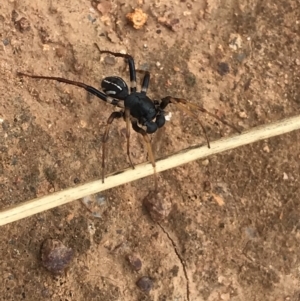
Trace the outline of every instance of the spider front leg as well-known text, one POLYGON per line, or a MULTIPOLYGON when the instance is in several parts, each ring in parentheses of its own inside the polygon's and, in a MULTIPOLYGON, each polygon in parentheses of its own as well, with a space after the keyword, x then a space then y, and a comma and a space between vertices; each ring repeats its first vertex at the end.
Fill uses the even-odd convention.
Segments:
POLYGON ((241 131, 234 125, 225 120, 210 112, 205 109, 201 106, 191 103, 184 99, 171 97, 172 96, 167 96, 162 99, 160 104, 160 108, 163 110, 169 103, 173 104, 181 110, 185 112, 196 119, 200 125, 205 135, 207 141, 208 147, 210 149, 210 145, 208 137, 205 129, 199 118, 195 113, 195 110, 208 114, 208 115, 213 117, 221 122, 226 125, 230 127, 239 133, 241 133, 241 131))
POLYGON ((94 44, 101 54, 104 53, 110 54, 116 57, 122 57, 128 60, 129 69, 130 77, 130 89, 131 93, 136 92, 136 85, 137 87, 136 80, 136 73, 134 60, 132 56, 127 54, 118 53, 106 50, 101 50, 97 44, 95 42, 94 44))
POLYGON ((107 95, 101 91, 91 86, 84 83, 71 80, 59 77, 46 76, 32 75, 21 72, 17 72, 17 76, 24 77, 29 77, 35 79, 40 79, 53 80, 59 82, 68 84, 79 87, 84 89, 88 92, 96 96, 102 100, 106 102, 115 106, 120 106, 120 101, 123 99, 116 99, 107 95))
POLYGON ((142 93, 146 94, 147 92, 148 86, 149 88, 150 78, 150 73, 147 71, 145 71, 145 74, 143 79, 141 93, 142 93))

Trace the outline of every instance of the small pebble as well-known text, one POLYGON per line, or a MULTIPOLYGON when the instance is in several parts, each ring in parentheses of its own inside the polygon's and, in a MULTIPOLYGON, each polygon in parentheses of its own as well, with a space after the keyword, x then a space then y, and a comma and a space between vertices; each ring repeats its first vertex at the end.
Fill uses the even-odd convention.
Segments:
POLYGON ((136 254, 131 254, 127 256, 127 259, 130 265, 133 270, 137 271, 141 270, 142 266, 142 262, 138 255, 136 254))
POLYGON ((43 44, 43 51, 49 51, 50 50, 50 46, 47 44, 43 44))
POLYGON ((149 277, 145 276, 141 277, 136 283, 136 284, 139 288, 140 289, 145 292, 147 293, 151 292, 150 291, 153 287, 153 282, 149 277))
POLYGON ((84 120, 80 120, 80 124, 81 128, 85 128, 87 126, 87 122, 84 120))
POLYGON ((168 112, 165 116, 165 120, 168 121, 170 121, 172 117, 172 112, 168 112))
POLYGON ((88 20, 92 23, 94 23, 97 19, 94 17, 90 15, 88 15, 88 20))
POLYGON ((79 184, 80 183, 80 179, 76 177, 76 179, 75 177, 73 181, 74 183, 75 184, 79 184))
POLYGON ((212 187, 211 182, 207 180, 207 182, 206 180, 203 184, 203 187, 204 191, 208 192, 211 191, 212 187))
POLYGON ((230 33, 229 46, 230 48, 235 51, 239 49, 240 48, 242 48, 242 38, 239 34, 233 33, 231 35, 230 33))
POLYGON ((116 63, 116 58, 112 56, 105 56, 104 61, 107 65, 115 65, 116 63))
POLYGON ((30 24, 29 22, 26 18, 22 17, 21 19, 15 22, 15 25, 18 30, 23 33, 24 32, 29 30, 30 28, 30 24))
POLYGON ((239 117, 243 119, 246 119, 248 117, 246 113, 247 112, 241 111, 243 112, 239 112, 239 117))
POLYGON ((10 40, 6 38, 2 40, 4 46, 8 46, 10 44, 10 40))
POLYGON ((263 149, 264 152, 269 153, 270 153, 270 149, 268 145, 265 145, 263 149))
POLYGON ((66 268, 70 263, 73 257, 74 253, 72 249, 65 246, 61 241, 54 239, 47 239, 47 240, 43 242, 41 249, 41 258, 43 266, 49 271, 54 274, 61 274, 66 268))
POLYGON ((171 202, 170 197, 167 193, 166 191, 162 191, 158 192, 154 191, 151 191, 145 198, 143 201, 143 204, 146 208, 152 219, 157 222, 161 221, 165 219, 169 216, 171 209, 171 202))
POLYGON ((185 77, 185 81, 186 85, 190 86, 191 87, 195 85, 196 81, 196 77, 192 72, 188 72, 185 77))
POLYGON ((107 15, 110 11, 112 7, 111 1, 101 1, 97 6, 97 10, 103 15, 107 15))
POLYGON ((223 76, 229 73, 230 71, 229 65, 228 64, 224 62, 220 62, 219 64, 218 62, 218 67, 217 72, 222 76, 223 76))
POLYGON ((58 58, 62 58, 62 57, 66 56, 66 49, 64 47, 60 46, 59 45, 56 49, 55 47, 55 53, 58 58))
POLYGON ((133 10, 135 11, 131 13, 128 13, 126 16, 127 19, 132 25, 135 29, 139 29, 143 27, 146 22, 148 18, 148 15, 141 10, 142 9, 137 8, 133 10))
POLYGON ((202 161, 202 165, 204 166, 207 166, 209 163, 209 159, 206 159, 202 161))
POLYGON ((160 62, 156 62, 156 66, 159 68, 161 65, 161 63, 160 62))

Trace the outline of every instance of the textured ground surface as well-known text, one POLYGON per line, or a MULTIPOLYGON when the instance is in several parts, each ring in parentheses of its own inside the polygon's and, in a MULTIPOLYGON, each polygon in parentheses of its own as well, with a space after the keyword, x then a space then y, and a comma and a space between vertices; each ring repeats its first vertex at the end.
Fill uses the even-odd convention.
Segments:
MULTIPOLYGON (((297 114, 300 107, 299 60, 300 38, 300 1, 260 0, 219 1, 215 0, 185 1, 120 1, 99 4, 86 1, 17 1, 11 0, 0 3, 0 92, 1 96, 0 111, 0 204, 3 208, 101 177, 101 140, 106 120, 114 108, 77 88, 54 82, 17 78, 16 71, 64 77, 88 83, 98 88, 102 78, 109 75, 118 75, 128 80, 128 73, 124 61, 100 55, 92 43, 96 43, 103 49, 128 52, 135 57, 137 68, 151 71, 150 96, 156 99, 168 95, 186 98, 246 129, 297 114), (137 31, 127 24, 125 16, 135 7, 141 7, 149 16, 146 26, 137 31), (230 72, 226 73, 221 63, 228 63, 230 72)), ((293 301, 300 300, 299 278, 300 204, 299 176, 300 164, 299 132, 264 141, 159 174, 160 185, 172 203, 170 216, 162 224, 166 233, 148 217, 141 202, 153 187, 152 177, 119 187, 97 196, 96 216, 78 201, 2 227, 0 235, 0 293, 2 300, 175 300, 187 300, 187 282, 182 263, 184 261, 189 282, 189 300, 252 300, 293 301), (74 259, 64 275, 54 276, 42 267, 40 253, 42 242, 49 238, 58 239, 74 250, 74 259), (142 275, 153 279, 153 288, 149 294, 144 293, 134 284, 142 275), (137 253, 143 264, 140 272, 134 272, 125 258, 137 253), (174 241, 181 262, 169 237, 174 241)), ((206 143, 196 121, 171 106, 172 118, 163 129, 151 138, 156 157, 170 154, 194 144, 206 143)), ((119 121, 112 128, 109 143, 108 173, 128 166, 125 150, 124 122, 119 121)), ((202 117, 211 141, 230 134, 232 130, 210 118, 202 117)), ((147 155, 142 138, 132 133, 131 154, 135 163, 146 161, 147 155)))

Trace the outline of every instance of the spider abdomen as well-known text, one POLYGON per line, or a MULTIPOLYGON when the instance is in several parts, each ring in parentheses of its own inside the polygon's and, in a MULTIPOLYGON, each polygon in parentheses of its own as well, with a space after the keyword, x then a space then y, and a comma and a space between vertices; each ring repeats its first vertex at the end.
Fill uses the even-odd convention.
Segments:
POLYGON ((122 78, 115 76, 111 77, 106 77, 102 80, 101 85, 102 88, 105 93, 110 96, 119 99, 125 99, 128 95, 129 91, 128 87, 126 83, 122 78))

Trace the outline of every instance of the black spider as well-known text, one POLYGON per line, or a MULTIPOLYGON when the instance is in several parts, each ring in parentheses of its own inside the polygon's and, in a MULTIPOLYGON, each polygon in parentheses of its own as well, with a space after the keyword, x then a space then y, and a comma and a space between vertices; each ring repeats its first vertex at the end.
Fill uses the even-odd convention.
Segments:
POLYGON ((108 118, 102 142, 102 180, 104 183, 105 171, 105 157, 106 143, 108 139, 109 129, 114 119, 124 118, 126 125, 127 153, 132 168, 134 168, 130 155, 129 149, 130 127, 130 122, 134 131, 142 135, 147 146, 149 157, 154 169, 155 181, 155 186, 157 189, 157 181, 155 167, 155 161, 149 138, 147 134, 151 134, 155 132, 165 124, 165 114, 164 110, 170 102, 189 115, 197 119, 204 132, 207 142, 209 148, 210 144, 204 127, 195 112, 197 110, 205 113, 215 118, 225 124, 240 132, 235 126, 220 118, 216 115, 209 112, 201 106, 191 103, 183 99, 169 96, 165 97, 160 100, 152 100, 146 95, 150 80, 150 73, 146 71, 143 79, 141 92, 137 92, 136 85, 136 71, 133 57, 127 54, 118 53, 100 50, 97 44, 95 45, 101 53, 107 53, 117 57, 122 57, 128 60, 130 79, 130 93, 126 82, 121 78, 116 76, 106 77, 102 80, 101 86, 104 93, 93 87, 83 83, 57 77, 31 75, 20 72, 17 73, 18 76, 25 76, 38 79, 43 79, 54 80, 83 88, 87 91, 95 95, 101 99, 115 106, 122 108, 122 111, 114 112, 108 118))

